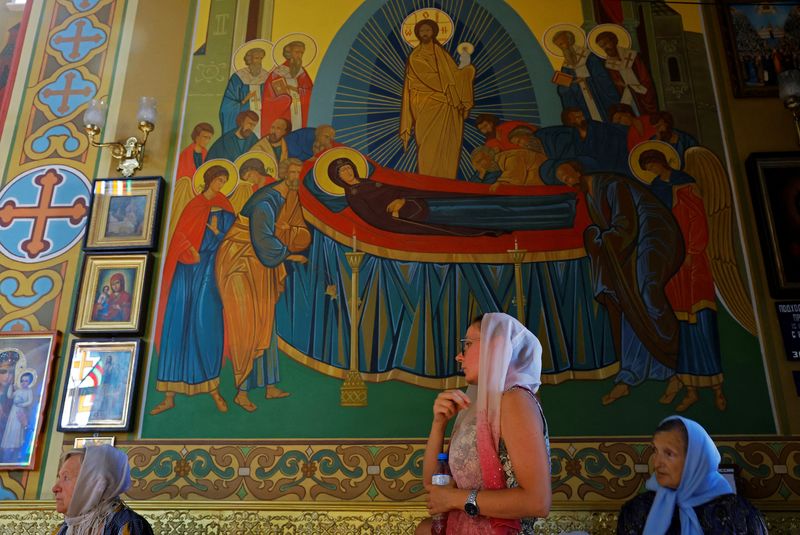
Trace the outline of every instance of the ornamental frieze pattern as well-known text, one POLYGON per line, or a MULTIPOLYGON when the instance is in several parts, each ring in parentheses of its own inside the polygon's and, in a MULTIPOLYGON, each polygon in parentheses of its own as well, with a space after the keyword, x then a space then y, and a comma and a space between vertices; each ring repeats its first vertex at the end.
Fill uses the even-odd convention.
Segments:
MULTIPOLYGON (((136 500, 159 499, 257 501, 287 500, 306 502, 344 501, 375 502, 422 501, 424 492, 421 482, 424 442, 349 443, 313 441, 308 443, 243 442, 218 445, 197 442, 175 443, 159 442, 120 444, 129 454, 133 485, 127 496, 136 500)), ((583 505, 595 509, 615 508, 639 493, 648 477, 652 447, 645 441, 628 442, 556 441, 550 447, 554 505, 583 505)), ((740 493, 760 504, 785 505, 800 500, 800 442, 784 439, 755 441, 717 440, 723 462, 738 465, 737 484, 740 493)))

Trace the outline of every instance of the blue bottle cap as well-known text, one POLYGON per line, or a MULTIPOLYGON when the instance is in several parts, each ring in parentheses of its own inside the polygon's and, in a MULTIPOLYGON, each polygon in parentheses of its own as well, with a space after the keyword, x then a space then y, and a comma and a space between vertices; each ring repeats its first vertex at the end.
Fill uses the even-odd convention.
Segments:
POLYGON ((439 461, 447 461, 448 459, 448 453, 444 452, 438 454, 437 459, 439 461))

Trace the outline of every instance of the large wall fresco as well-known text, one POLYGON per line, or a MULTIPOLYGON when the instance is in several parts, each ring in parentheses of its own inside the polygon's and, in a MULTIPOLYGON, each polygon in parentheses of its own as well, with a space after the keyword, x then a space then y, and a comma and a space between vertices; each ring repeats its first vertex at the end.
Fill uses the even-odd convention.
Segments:
POLYGON ((522 319, 544 344, 543 399, 555 435, 580 436, 647 434, 660 417, 679 411, 706 423, 714 433, 771 433, 775 429, 736 228, 731 188, 697 8, 655 2, 645 7, 596 12, 590 2, 566 2, 556 10, 512 2, 413 2, 374 0, 341 8, 322 24, 323 4, 239 9, 234 1, 199 2, 187 80, 157 301, 142 432, 142 438, 384 439, 426 436, 431 402, 438 389, 459 385, 453 355, 472 316, 501 309, 522 319), (359 407, 341 406, 343 391, 356 388, 359 407))

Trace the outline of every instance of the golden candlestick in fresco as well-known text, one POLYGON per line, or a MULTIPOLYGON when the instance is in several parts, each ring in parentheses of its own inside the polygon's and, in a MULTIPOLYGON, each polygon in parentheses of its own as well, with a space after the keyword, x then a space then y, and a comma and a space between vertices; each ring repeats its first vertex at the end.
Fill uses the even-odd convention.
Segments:
POLYGON ((527 252, 527 249, 519 249, 516 238, 515 237, 514 248, 507 251, 514 265, 515 291, 515 301, 517 309, 517 318, 524 326, 525 322, 525 299, 523 293, 522 275, 521 266, 527 252))
POLYGON ((346 252, 345 257, 352 270, 350 304, 350 367, 346 373, 344 382, 340 389, 340 406, 358 407, 367 406, 367 388, 359 370, 358 332, 360 311, 358 291, 358 282, 360 267, 365 253, 356 251, 356 239, 353 235, 353 252, 346 252))

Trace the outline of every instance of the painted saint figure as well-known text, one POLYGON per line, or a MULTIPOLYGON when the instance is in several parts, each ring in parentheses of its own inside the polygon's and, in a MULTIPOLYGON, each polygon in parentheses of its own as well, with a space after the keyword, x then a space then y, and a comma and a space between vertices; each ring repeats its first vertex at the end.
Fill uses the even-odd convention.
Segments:
POLYGON ((267 52, 262 48, 255 47, 248 50, 244 56, 245 67, 237 70, 230 78, 221 102, 219 113, 220 122, 223 132, 228 132, 236 127, 236 117, 243 111, 250 110, 257 114, 260 120, 262 109, 261 100, 265 82, 269 76, 269 72, 263 68, 263 60, 267 52))
POLYGON ((655 113, 658 108, 656 93, 648 70, 641 57, 636 50, 619 46, 619 37, 612 31, 602 31, 595 38, 595 43, 606 53, 605 66, 620 95, 619 102, 635 107, 639 115, 655 113))
POLYGON ((25 434, 28 429, 30 417, 29 408, 33 405, 34 401, 32 386, 35 378, 32 373, 26 372, 21 375, 18 389, 13 384, 9 385, 8 396, 12 400, 12 405, 0 443, 0 462, 12 462, 19 459, 20 451, 26 440, 25 434))
POLYGON ((275 307, 284 289, 284 283, 287 273, 284 262, 306 263, 307 258, 297 253, 309 247, 311 235, 304 221, 297 191, 302 161, 291 158, 279 163, 279 181, 256 189, 220 245, 215 270, 223 307, 224 329, 224 354, 232 363, 237 392, 234 402, 249 412, 256 411, 256 406, 248 397, 248 390, 264 387, 267 399, 285 397, 290 395, 276 386, 280 379, 278 363, 278 341, 275 318, 275 307))
POLYGON ((610 106, 620 100, 615 87, 603 65, 602 60, 591 52, 587 47, 576 44, 576 32, 564 29, 555 33, 552 38, 552 43, 562 51, 564 59, 560 71, 564 76, 557 77, 557 90, 564 108, 571 107, 577 107, 588 117, 595 121, 604 121, 608 119, 607 111, 610 106))
POLYGON ((258 114, 249 110, 238 113, 236 120, 236 127, 233 129, 224 133, 220 138, 216 140, 209 150, 207 156, 207 160, 216 159, 227 159, 233 162, 240 156, 251 149, 258 141, 258 137, 253 133, 259 119, 258 114))
POLYGON ((2 437, 6 426, 8 422, 8 416, 12 408, 12 395, 13 393, 12 386, 14 379, 15 367, 21 355, 15 350, 6 349, 0 352, 0 440, 2 437))
POLYGON ((204 393, 210 394, 218 410, 227 412, 227 404, 218 392, 222 355, 223 326, 222 305, 214 274, 214 268, 218 247, 235 218, 233 207, 221 190, 230 177, 227 168, 214 164, 203 173, 204 189, 183 209, 166 253, 154 341, 159 356, 156 389, 166 394, 164 400, 151 410, 151 414, 157 414, 174 407, 175 394, 194 395, 204 393))
POLYGON ((424 19, 416 23, 413 31, 420 42, 409 56, 406 63, 399 134, 406 151, 413 131, 417 146, 417 169, 420 174, 455 179, 457 175, 465 120, 473 106, 473 82, 475 75, 475 67, 469 64, 460 69, 437 39, 439 28, 434 20, 424 19))
POLYGON ((103 291, 96 301, 92 317, 92 321, 107 321, 112 322, 116 321, 125 322, 130 320, 131 310, 131 298, 130 293, 125 290, 125 276, 121 273, 114 273, 110 279, 110 292, 106 295, 103 291), (106 296, 104 299, 102 295, 106 296))
POLYGON ((716 308, 715 286, 709 258, 706 252, 710 238, 709 225, 703 200, 695 178, 682 171, 672 169, 664 153, 653 148, 642 152, 638 160, 642 168, 657 175, 648 188, 672 211, 680 227, 686 246, 686 257, 678 272, 671 278, 666 287, 666 295, 680 322, 680 346, 675 377, 660 402, 671 403, 683 385, 688 391, 675 410, 682 412, 698 401, 699 397, 697 391, 698 387, 711 387, 714 392, 715 404, 719 410, 725 410, 727 403, 722 388, 723 379, 716 308))
POLYGON ((261 119, 261 137, 267 136, 269 129, 276 119, 283 118, 295 130, 302 128, 307 126, 308 114, 313 87, 313 82, 303 65, 303 56, 306 51, 306 44, 302 41, 291 41, 283 47, 282 54, 285 61, 272 70, 264 83, 261 119))
POLYGON ((557 167, 557 176, 563 183, 585 193, 592 224, 585 230, 584 239, 587 255, 591 261, 595 297, 608 311, 616 350, 621 359, 621 368, 611 392, 603 397, 603 405, 629 394, 630 388, 648 379, 667 380, 674 374, 679 346, 679 323, 665 293, 666 284, 678 270, 684 258, 684 245, 678 225, 669 210, 641 184, 625 176, 605 173, 586 174, 578 162, 570 161, 557 167))
POLYGON ((349 158, 337 158, 329 165, 328 176, 336 184, 344 189, 346 199, 351 209, 368 224, 380 229, 398 233, 428 235, 461 236, 495 236, 514 230, 540 230, 572 227, 575 215, 575 196, 569 193, 535 196, 497 196, 424 190, 391 185, 359 177, 354 163, 349 158))

